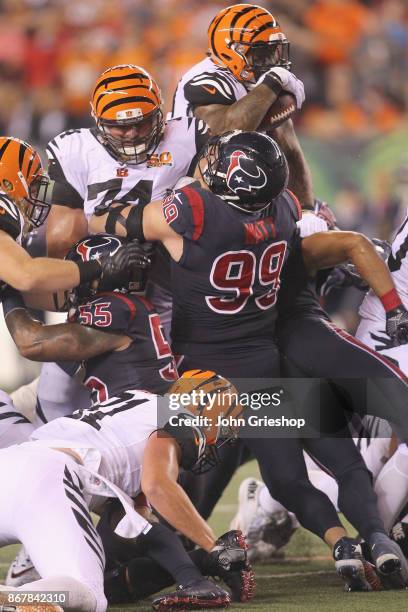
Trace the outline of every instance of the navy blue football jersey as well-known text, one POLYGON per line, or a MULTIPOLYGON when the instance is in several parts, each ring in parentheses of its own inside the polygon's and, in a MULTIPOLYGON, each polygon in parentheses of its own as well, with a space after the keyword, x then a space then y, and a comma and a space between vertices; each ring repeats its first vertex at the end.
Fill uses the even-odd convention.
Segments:
POLYGON ((91 390, 92 400, 99 403, 128 389, 138 389, 160 394, 167 390, 172 381, 177 380, 177 373, 173 356, 169 345, 164 335, 159 315, 155 311, 150 303, 144 297, 134 294, 123 294, 115 292, 101 293, 78 308, 69 320, 103 331, 120 333, 129 336, 132 341, 128 348, 118 351, 111 351, 90 359, 84 362, 85 372, 84 384, 91 390))
POLYGON ((175 352, 181 354, 199 350, 204 351, 215 344, 236 343, 262 338, 273 339, 276 314, 276 304, 282 268, 290 253, 299 239, 296 224, 301 214, 299 205, 294 195, 287 190, 267 208, 259 213, 248 214, 230 206, 217 196, 194 183, 170 195, 163 203, 164 214, 168 223, 184 240, 183 254, 179 262, 172 262, 173 312, 172 339, 175 352))

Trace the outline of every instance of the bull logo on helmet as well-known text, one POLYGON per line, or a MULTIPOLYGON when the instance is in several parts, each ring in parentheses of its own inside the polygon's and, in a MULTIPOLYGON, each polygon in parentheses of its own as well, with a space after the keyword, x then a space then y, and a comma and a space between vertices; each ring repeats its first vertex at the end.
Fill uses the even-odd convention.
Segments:
POLYGON ((245 191, 250 193, 254 191, 262 189, 267 184, 267 177, 264 171, 251 159, 241 150, 236 150, 231 154, 230 163, 226 173, 226 182, 229 189, 239 195, 239 191, 245 191))
POLYGON ((121 241, 117 238, 113 237, 105 237, 105 236, 98 238, 95 236, 91 238, 83 241, 76 248, 77 252, 81 257, 84 262, 92 260, 99 260, 102 254, 100 250, 109 250, 109 254, 112 255, 121 247, 121 241))

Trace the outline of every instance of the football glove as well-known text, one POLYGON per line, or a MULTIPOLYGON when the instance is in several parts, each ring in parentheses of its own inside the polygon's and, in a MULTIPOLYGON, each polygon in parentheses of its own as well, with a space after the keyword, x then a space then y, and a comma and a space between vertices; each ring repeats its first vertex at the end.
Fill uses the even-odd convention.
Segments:
POLYGON ((261 76, 256 85, 260 85, 268 76, 272 77, 280 83, 283 90, 293 94, 296 99, 297 108, 300 109, 305 99, 305 95, 303 82, 294 75, 293 73, 286 69, 281 67, 273 67, 261 76))
POLYGON ((402 306, 400 306, 386 313, 386 332, 393 342, 393 346, 403 345, 408 343, 408 311, 402 306))
POLYGON ((128 285, 135 273, 135 269, 144 270, 150 266, 151 260, 143 246, 136 241, 133 241, 121 246, 114 254, 104 258, 100 261, 102 272, 99 282, 98 291, 108 291, 114 288, 128 285))
POLYGON ((207 567, 203 573, 208 573, 213 576, 219 576, 231 590, 232 600, 244 602, 252 598, 255 592, 255 580, 254 573, 247 559, 247 545, 244 537, 241 531, 237 530, 233 530, 224 534, 217 540, 216 545, 213 550, 209 553, 207 567))
MULTIPOLYGON (((333 288, 334 289, 352 287, 359 289, 361 291, 365 291, 368 289, 368 285, 365 280, 360 277, 349 265, 345 264, 333 268, 326 277, 326 278, 319 283, 318 284, 317 289, 320 296, 327 296, 333 288)), ((322 270, 319 274, 323 274, 322 270)))

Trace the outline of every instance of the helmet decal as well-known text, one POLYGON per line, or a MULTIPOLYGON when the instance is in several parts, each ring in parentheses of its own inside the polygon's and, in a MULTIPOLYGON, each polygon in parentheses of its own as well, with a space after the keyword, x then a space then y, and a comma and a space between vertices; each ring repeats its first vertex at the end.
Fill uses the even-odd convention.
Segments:
POLYGON ((245 191, 249 193, 263 188, 267 182, 267 178, 265 172, 252 160, 242 151, 236 150, 231 154, 229 167, 228 167, 226 175, 226 181, 228 188, 236 193, 240 191, 245 191), (253 174, 253 169, 256 169, 257 174, 253 174))
POLYGON ((122 243, 119 239, 113 236, 101 236, 99 239, 99 243, 95 244, 95 237, 83 240, 76 246, 76 250, 84 262, 92 260, 98 260, 101 256, 100 249, 109 249, 110 254, 113 255, 120 247, 122 243))

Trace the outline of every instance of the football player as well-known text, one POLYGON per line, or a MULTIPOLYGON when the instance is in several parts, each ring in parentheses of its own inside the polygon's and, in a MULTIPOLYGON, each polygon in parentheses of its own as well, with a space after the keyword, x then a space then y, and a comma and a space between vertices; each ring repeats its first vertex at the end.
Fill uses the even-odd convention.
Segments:
MULTIPOLYGON (((378 498, 379 509, 386 527, 390 529, 398 518, 408 498, 408 451, 406 443, 401 443, 378 475, 375 487, 378 498)), ((356 334, 357 338, 399 366, 408 377, 408 345, 397 345, 386 331, 386 322, 379 306, 377 297, 370 291, 365 297, 360 307, 361 320, 356 334)), ((408 263, 407 259, 408 245, 408 213, 405 219, 397 231, 393 241, 387 263, 403 303, 408 308, 408 263)))
MULTIPOLYGON (((164 393, 177 376, 171 351, 164 337, 159 317, 145 298, 128 290, 143 291, 146 279, 145 270, 146 259, 141 251, 141 262, 128 285, 116 288, 122 291, 98 293, 98 287, 90 283, 74 290, 68 295, 68 302, 72 308, 70 321, 64 324, 45 326, 30 317, 19 295, 9 289, 5 294, 3 305, 8 327, 21 353, 33 360, 58 359, 85 362, 85 383, 92 391, 94 402, 108 402, 109 398, 123 394, 131 385, 157 392, 164 393)), ((220 595, 211 584, 197 584, 197 572, 182 548, 177 552, 174 541, 169 541, 170 535, 160 532, 155 537, 159 539, 167 538, 171 558, 165 557, 166 569, 171 572, 175 565, 182 573, 173 574, 173 579, 186 587, 172 597, 184 598, 186 606, 190 598, 211 599, 212 605, 216 605, 220 595)), ((73 247, 67 256, 71 260, 87 259, 94 254, 113 256, 122 243, 122 239, 107 235, 97 235, 83 240, 73 247)), ((233 586, 235 597, 251 597, 253 579, 251 569, 235 558, 231 572, 222 571, 222 567, 214 565, 214 558, 208 565, 233 586)), ((242 548, 243 544, 232 533, 216 546, 242 548)), ((90 410, 85 410, 79 418, 88 424, 90 410)), ((149 499, 155 506, 157 495, 149 489, 149 499)), ((110 416, 125 409, 111 407, 108 412, 110 416)), ((42 576, 35 556, 31 559, 42 576)), ((171 523, 173 517, 159 510, 171 523)), ((194 387, 203 381, 203 377, 199 375, 194 387)), ((95 408, 94 413, 99 419, 99 408, 95 408)), ((218 603, 225 602, 225 592, 218 603)), ((62 438, 56 429, 54 437, 62 438)), ((177 511, 181 517, 182 508, 178 506, 177 511)), ((124 429, 123 436, 133 428, 124 429)), ((116 474, 117 465, 111 468, 116 474)), ((144 402, 135 402, 130 407, 144 402)), ((122 477, 127 482, 126 472, 122 477)), ((157 418, 156 412, 151 418, 157 418)), ((212 429, 212 438, 216 437, 212 429)), ((157 475, 154 482, 158 484, 157 475)))
MULTIPOLYGON (((292 93, 296 97, 297 108, 301 107, 304 100, 303 83, 290 72, 289 42, 274 16, 263 7, 247 3, 233 5, 223 9, 213 18, 208 29, 209 55, 186 72, 178 84, 174 95, 172 113, 174 117, 195 116, 206 121, 214 135, 233 129, 254 130, 258 128, 269 108, 283 91, 292 93)), ((272 132, 285 154, 289 165, 289 187, 296 195, 304 208, 313 210, 313 199, 311 174, 297 138, 292 121, 288 119, 272 132)))
MULTIPOLYGON (((47 223, 47 245, 49 254, 61 258, 75 242, 88 234, 87 220, 97 208, 102 210, 114 200, 141 206, 153 199, 161 198, 175 185, 179 178, 193 172, 196 155, 208 138, 208 129, 202 120, 187 118, 164 121, 162 111, 162 99, 159 87, 149 73, 139 66, 128 64, 110 67, 96 80, 91 99, 91 112, 95 122, 95 128, 69 130, 55 137, 48 145, 49 173, 53 183, 51 198, 54 205, 47 223)), ((51 363, 43 366, 38 386, 37 423, 64 415, 72 397, 76 396, 82 407, 86 407, 86 399, 79 384, 57 365, 51 363)), ((158 248, 147 288, 147 296, 160 315, 167 335, 170 327, 171 307, 170 277, 168 258, 158 248)))
MULTIPOLYGON (((16 589, 16 591, 68 591, 68 598, 63 604, 64 611, 105 612, 107 605, 103 582, 105 556, 101 541, 92 523, 90 511, 100 512, 108 498, 118 497, 125 513, 114 531, 123 538, 139 538, 142 544, 157 543, 168 531, 164 526, 152 524, 134 509, 132 499, 142 490, 160 514, 175 528, 179 530, 210 554, 215 562, 224 566, 245 567, 245 541, 239 536, 217 539, 208 524, 201 518, 177 482, 179 469, 200 469, 215 457, 214 450, 221 441, 221 428, 216 425, 218 417, 225 409, 238 418, 242 409, 233 398, 228 404, 227 390, 234 397, 234 389, 228 381, 212 372, 193 371, 169 390, 169 394, 180 397, 200 387, 211 396, 218 395, 223 401, 197 406, 192 396, 189 404, 174 414, 164 410, 158 397, 147 392, 127 390, 85 411, 76 411, 71 418, 61 417, 35 431, 32 441, 0 451, 2 493, 7 501, 0 511, 0 546, 19 541, 28 548, 41 578, 16 589), (191 425, 193 419, 201 416, 204 410, 210 421, 209 426, 191 425), (13 477, 8 467, 13 464, 13 477)), ((185 610, 203 607, 225 607, 231 601, 228 593, 210 581, 205 580, 191 562, 178 570, 189 578, 172 594, 159 598, 157 609, 173 609, 182 605, 185 610)), ((236 430, 223 428, 224 441, 236 435, 236 430)))
MULTIPOLYGON (((288 171, 285 157, 275 142, 265 134, 235 131, 212 139, 200 155, 199 168, 202 175, 199 184, 186 186, 162 201, 149 203, 141 212, 137 226, 126 221, 130 207, 120 207, 120 224, 115 209, 90 221, 94 230, 100 230, 113 219, 119 232, 134 238, 162 241, 172 258, 173 276, 173 322, 172 333, 175 352, 184 355, 184 367, 204 367, 213 362, 222 373, 235 377, 260 379, 279 376, 279 356, 274 340, 275 307, 282 268, 295 266, 311 273, 322 267, 330 267, 350 258, 387 308, 391 297, 393 307, 398 297, 390 273, 370 242, 362 235, 349 232, 320 233, 299 241, 296 224, 300 215, 300 207, 295 197, 286 188, 288 171)), ((262 473, 270 492, 291 511, 295 513, 302 525, 322 537, 334 549, 338 571, 352 582, 362 571, 361 561, 354 543, 347 538, 332 504, 308 480, 299 439, 247 439, 246 443, 260 463, 262 473)), ((404 560, 398 558, 400 551, 388 539, 377 511, 369 474, 351 439, 322 439, 304 439, 304 444, 316 458, 335 474, 341 484, 343 512, 375 548, 375 561, 380 572, 386 573, 385 555, 393 555, 392 571, 398 573, 403 565, 404 576, 400 585, 408 579, 404 560), (355 505, 355 490, 362 492, 360 505, 355 505)), ((407 434, 405 401, 400 397, 392 403, 393 421, 407 434)), ((391 334, 404 336, 407 324, 390 311, 386 326, 391 334)), ((404 384, 397 369, 395 379, 405 389, 404 384)), ((388 369, 384 367, 381 374, 389 376, 388 369)), ((362 580, 360 588, 369 588, 362 580)))
POLYGON ((68 289, 76 286, 81 283, 101 279, 108 284, 113 279, 127 273, 135 262, 133 258, 133 245, 127 245, 117 251, 114 257, 106 260, 95 260, 84 262, 60 261, 49 258, 32 258, 21 245, 24 234, 32 227, 38 227, 43 224, 49 213, 50 207, 46 200, 50 182, 44 171, 39 155, 27 142, 11 137, 0 137, 0 288, 7 284, 21 291, 47 292, 68 289))

